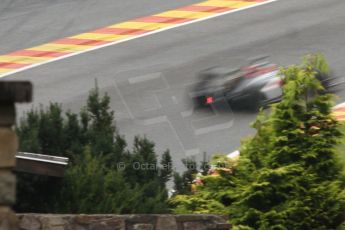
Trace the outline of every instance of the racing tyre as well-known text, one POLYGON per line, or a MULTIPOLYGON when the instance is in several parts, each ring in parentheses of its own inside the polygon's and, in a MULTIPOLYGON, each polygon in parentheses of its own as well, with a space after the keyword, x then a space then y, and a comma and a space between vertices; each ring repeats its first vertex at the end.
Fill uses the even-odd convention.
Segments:
POLYGON ((258 112, 260 109, 261 108, 265 106, 264 100, 265 102, 265 96, 260 92, 255 92, 247 99, 248 101, 249 109, 254 112, 258 112))

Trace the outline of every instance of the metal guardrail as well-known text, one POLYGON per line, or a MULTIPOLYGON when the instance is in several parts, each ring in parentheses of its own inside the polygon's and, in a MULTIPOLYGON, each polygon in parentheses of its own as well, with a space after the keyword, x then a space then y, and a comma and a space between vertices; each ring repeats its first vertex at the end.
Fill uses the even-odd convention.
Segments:
POLYGON ((65 157, 54 156, 41 154, 22 152, 18 152, 16 155, 17 164, 15 170, 15 171, 41 175, 45 176, 62 177, 64 176, 65 170, 69 162, 69 159, 65 157))
POLYGON ((65 157, 61 157, 55 156, 47 155, 32 153, 23 152, 19 152, 16 154, 16 158, 19 159, 24 159, 36 161, 45 162, 55 164, 68 165, 68 163, 69 159, 65 157))

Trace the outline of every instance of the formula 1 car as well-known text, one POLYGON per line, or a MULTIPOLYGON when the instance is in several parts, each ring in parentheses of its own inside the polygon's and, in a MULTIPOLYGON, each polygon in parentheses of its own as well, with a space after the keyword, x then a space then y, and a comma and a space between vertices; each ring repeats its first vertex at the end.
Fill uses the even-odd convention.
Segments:
MULTIPOLYGON (((278 66, 265 60, 268 56, 264 56, 251 59, 249 64, 238 69, 230 69, 219 67, 214 67, 201 71, 198 75, 198 81, 192 89, 190 95, 197 107, 210 106, 220 101, 225 101, 232 105, 243 108, 257 111, 261 107, 265 107, 270 104, 279 101, 282 96, 282 79, 278 74, 279 70, 278 66)), ((344 82, 334 82, 336 78, 324 74, 318 73, 316 77, 320 80, 326 90, 343 83, 344 82)))

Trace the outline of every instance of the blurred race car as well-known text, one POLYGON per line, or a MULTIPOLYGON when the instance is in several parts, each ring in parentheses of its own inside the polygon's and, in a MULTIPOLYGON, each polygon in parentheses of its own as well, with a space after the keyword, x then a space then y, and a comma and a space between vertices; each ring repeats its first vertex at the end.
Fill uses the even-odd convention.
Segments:
MULTIPOLYGON (((192 89, 190 95, 197 107, 209 106, 219 102, 224 102, 247 109, 253 110, 257 110, 281 99, 282 95, 282 78, 278 75, 279 69, 277 65, 266 61, 267 56, 264 56, 251 59, 248 65, 245 66, 238 69, 229 69, 221 67, 214 67, 201 71, 198 75, 198 81, 192 89)), ((327 90, 344 82, 335 82, 335 78, 318 72, 317 77, 326 89, 327 90)))

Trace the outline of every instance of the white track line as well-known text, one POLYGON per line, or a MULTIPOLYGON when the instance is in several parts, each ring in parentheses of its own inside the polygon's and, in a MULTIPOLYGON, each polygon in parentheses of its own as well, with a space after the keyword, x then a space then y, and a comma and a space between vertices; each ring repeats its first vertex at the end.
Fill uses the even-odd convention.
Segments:
MULTIPOLYGON (((94 47, 87 50, 77 52, 73 53, 53 59, 42 62, 35 64, 9 72, 2 74, 0 74, 0 78, 4 77, 20 72, 36 67, 53 62, 74 56, 78 55, 95 50, 121 43, 135 39, 158 33, 164 31, 179 27, 206 20, 233 13, 256 7, 274 2, 278 1, 280 0, 270 0, 268 1, 249 6, 240 8, 217 14, 203 18, 197 19, 189 22, 185 22, 177 25, 164 28, 136 36, 121 40, 116 41, 106 44, 99 46, 94 47)), ((48 44, 49 42, 48 43, 44 43, 44 44, 48 44)), ((129 21, 124 21, 127 22, 129 21)))

